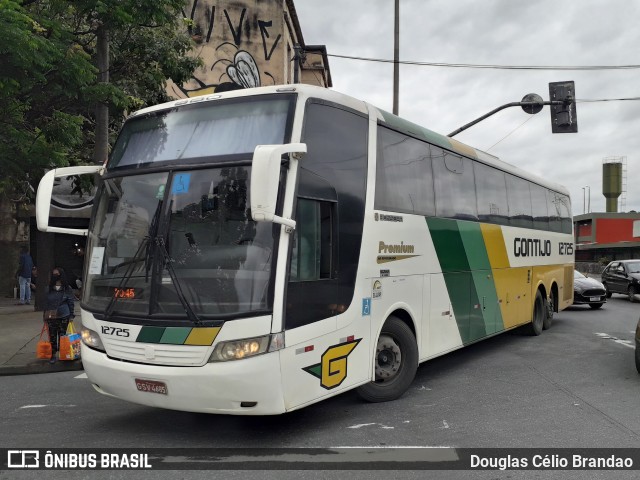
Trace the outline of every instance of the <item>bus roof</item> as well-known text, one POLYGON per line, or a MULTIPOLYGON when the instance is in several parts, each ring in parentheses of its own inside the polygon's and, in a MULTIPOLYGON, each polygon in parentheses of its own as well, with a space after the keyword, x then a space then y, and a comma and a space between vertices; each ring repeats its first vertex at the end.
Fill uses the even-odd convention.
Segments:
POLYGON ((535 175, 503 161, 495 156, 467 145, 452 138, 442 135, 355 98, 326 88, 303 84, 279 85, 246 89, 242 89, 177 100, 145 108, 133 113, 131 117, 190 104, 230 98, 238 98, 264 94, 285 93, 295 93, 304 98, 318 98, 344 105, 366 115, 371 110, 377 117, 379 122, 401 132, 459 154, 479 161, 568 196, 569 192, 564 186, 535 175))

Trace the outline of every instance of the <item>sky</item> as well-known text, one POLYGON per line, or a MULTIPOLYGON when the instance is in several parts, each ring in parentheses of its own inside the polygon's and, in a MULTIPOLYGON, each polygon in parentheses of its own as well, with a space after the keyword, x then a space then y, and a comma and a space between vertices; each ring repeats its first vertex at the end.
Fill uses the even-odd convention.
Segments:
MULTIPOLYGON (((578 133, 551 134, 550 106, 535 115, 526 114, 519 106, 505 109, 455 136, 457 140, 496 156, 505 161, 567 187, 570 191, 574 215, 581 214, 590 208, 594 212, 605 212, 605 199, 602 193, 602 163, 611 157, 626 157, 626 183, 625 205, 620 211, 640 210, 640 100, 595 102, 589 100, 640 98, 640 69, 592 70, 525 70, 481 69, 401 65, 399 87, 399 116, 445 135, 504 104, 521 101, 526 94, 535 93, 549 101, 549 83, 574 80, 576 89, 578 133)), ((640 0, 400 0, 400 61, 406 61, 521 66, 605 66, 640 65, 640 0)), ((305 43, 309 45, 324 44, 330 54, 393 60, 394 0, 296 0, 295 4, 305 43)), ((328 57, 334 89, 366 101, 387 111, 393 111, 393 64, 328 57)))

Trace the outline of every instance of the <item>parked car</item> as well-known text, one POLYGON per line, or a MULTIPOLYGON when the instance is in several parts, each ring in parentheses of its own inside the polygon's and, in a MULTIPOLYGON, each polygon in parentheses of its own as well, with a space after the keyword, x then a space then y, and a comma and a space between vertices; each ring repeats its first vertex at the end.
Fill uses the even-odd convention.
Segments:
POLYGON ((600 309, 606 301, 607 296, 607 292, 603 284, 595 279, 587 277, 576 270, 574 270, 574 296, 573 303, 574 305, 587 304, 593 309, 600 309))
POLYGON ((639 321, 636 328, 635 337, 635 362, 638 373, 640 373, 640 319, 639 321))
POLYGON ((635 295, 640 294, 640 260, 623 260, 610 262, 602 274, 602 282, 606 289, 608 298, 614 293, 624 294, 628 296, 629 300, 632 302, 636 301, 635 295))

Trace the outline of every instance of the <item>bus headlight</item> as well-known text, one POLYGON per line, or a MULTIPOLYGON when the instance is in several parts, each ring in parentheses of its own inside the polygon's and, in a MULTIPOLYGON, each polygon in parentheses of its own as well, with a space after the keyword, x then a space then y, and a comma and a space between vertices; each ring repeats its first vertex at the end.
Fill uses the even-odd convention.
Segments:
POLYGON ((105 348, 100 338, 96 332, 85 327, 81 328, 81 337, 84 344, 91 348, 105 352, 105 348))
POLYGON ((284 332, 281 333, 257 337, 238 340, 221 342, 216 346, 209 359, 209 363, 216 362, 221 362, 234 360, 238 360, 278 350, 284 348, 284 332))

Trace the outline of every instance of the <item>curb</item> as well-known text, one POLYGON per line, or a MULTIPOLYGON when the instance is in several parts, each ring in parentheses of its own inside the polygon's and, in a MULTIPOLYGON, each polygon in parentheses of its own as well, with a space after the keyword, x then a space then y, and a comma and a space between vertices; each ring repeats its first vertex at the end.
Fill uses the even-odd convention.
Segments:
POLYGON ((4 365, 0 366, 0 376, 8 376, 19 375, 36 374, 53 373, 73 371, 83 371, 83 366, 81 360, 67 361, 58 361, 54 364, 50 364, 45 360, 41 361, 35 361, 25 365, 4 365))

